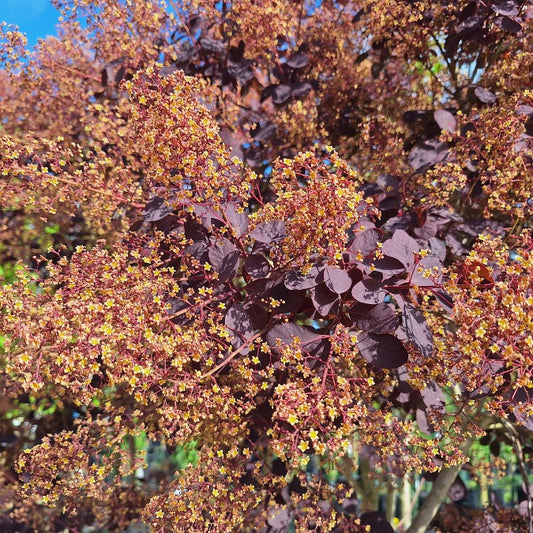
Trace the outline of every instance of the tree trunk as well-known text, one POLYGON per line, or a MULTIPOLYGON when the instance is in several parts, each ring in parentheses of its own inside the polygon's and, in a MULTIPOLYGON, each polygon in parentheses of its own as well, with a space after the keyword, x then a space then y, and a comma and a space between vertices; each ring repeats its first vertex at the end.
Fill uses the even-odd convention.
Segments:
MULTIPOLYGON (((421 507, 414 519, 411 525, 406 531, 406 533, 426 533, 432 521, 446 497, 449 489, 450 488, 463 465, 457 465, 442 469, 438 476, 433 483, 433 487, 421 507)), ((468 439, 460 448, 465 455, 472 445, 473 439, 468 439)))

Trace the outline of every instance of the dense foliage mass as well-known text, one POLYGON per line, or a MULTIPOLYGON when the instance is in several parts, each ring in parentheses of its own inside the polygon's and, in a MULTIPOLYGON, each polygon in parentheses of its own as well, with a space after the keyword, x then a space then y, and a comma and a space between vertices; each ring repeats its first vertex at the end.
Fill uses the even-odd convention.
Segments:
POLYGON ((531 531, 533 487, 528 483, 533 425, 533 86, 533 8, 526 1, 290 0, 183 1, 135 0, 54 0, 63 17, 56 36, 41 41, 30 53, 17 29, 1 25, 0 94, 1 310, 0 495, 3 531, 120 531, 143 524, 155 531, 336 531, 393 531, 389 521, 410 533, 426 532, 432 522, 443 531, 531 531), (467 489, 457 474, 468 466, 486 478, 487 464, 467 464, 473 446, 487 446, 495 466, 501 440, 506 442, 522 475, 523 495, 512 510, 493 505, 467 515, 452 507, 435 517, 447 494, 457 502, 467 489), (408 501, 395 511, 395 496, 414 471, 423 473, 433 487, 416 514, 408 501), (187 453, 187 468, 176 469, 176 452, 187 453), (382 493, 389 494, 385 514, 377 504, 382 493))

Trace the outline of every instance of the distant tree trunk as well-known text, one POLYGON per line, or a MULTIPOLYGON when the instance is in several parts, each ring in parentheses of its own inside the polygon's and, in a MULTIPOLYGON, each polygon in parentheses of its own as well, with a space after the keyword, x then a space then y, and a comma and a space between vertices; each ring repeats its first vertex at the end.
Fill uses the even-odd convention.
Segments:
POLYGON ((397 491, 392 482, 387 483, 387 492, 386 507, 385 511, 387 519, 391 524, 395 516, 397 491))
MULTIPOLYGON (((463 465, 459 464, 446 468, 442 469, 438 476, 433 482, 432 489, 419 510, 411 525, 406 531, 406 533, 426 533, 433 519, 437 513, 441 505, 444 501, 450 488, 463 465)), ((460 448, 463 453, 467 454, 472 444, 473 439, 467 439, 460 448)))
POLYGON ((372 511, 377 511, 379 502, 379 485, 376 481, 373 475, 373 470, 370 466, 368 459, 364 458, 360 458, 359 464, 361 479, 361 504, 363 512, 372 511))

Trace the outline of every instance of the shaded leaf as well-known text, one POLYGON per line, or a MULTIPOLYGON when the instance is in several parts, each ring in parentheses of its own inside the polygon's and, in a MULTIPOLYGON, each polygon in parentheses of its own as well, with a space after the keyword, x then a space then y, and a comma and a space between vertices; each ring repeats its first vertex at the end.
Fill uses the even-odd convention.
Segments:
POLYGON ((274 87, 272 94, 272 101, 276 104, 282 104, 290 98, 291 94, 291 87, 285 84, 281 84, 274 87))
POLYGON ((395 336, 388 334, 377 334, 364 332, 358 336, 358 346, 361 353, 367 362, 379 368, 388 369, 397 368, 404 364, 408 358, 408 352, 404 346, 395 336))
POLYGON ((431 331, 422 312, 412 304, 406 302, 403 307, 402 322, 406 332, 407 338, 417 349, 424 357, 429 357, 433 352, 433 339, 431 331))
POLYGON ((173 212, 173 208, 169 206, 167 202, 163 198, 155 197, 147 203, 143 211, 143 213, 146 222, 155 222, 160 220, 164 218, 168 215, 173 212))
POLYGON ((327 355, 330 349, 330 342, 322 336, 305 327, 292 323, 284 323, 276 326, 266 334, 266 339, 269 345, 274 348, 278 347, 278 341, 283 345, 291 345, 297 337, 302 351, 317 358, 327 355))
POLYGON ((324 275, 324 280, 328 288, 334 293, 341 294, 349 290, 352 284, 352 280, 349 275, 345 270, 335 267, 331 267, 327 266, 323 271, 324 275))
POLYGON ((356 255, 360 253, 364 257, 373 252, 377 247, 377 245, 381 236, 381 232, 375 228, 365 230, 356 234, 354 238, 350 243, 347 249, 351 253, 356 255))
POLYGON ((265 126, 261 127, 257 127, 252 133, 252 137, 257 141, 263 141, 267 139, 273 135, 277 131, 277 127, 274 123, 269 122, 265 126))
POLYGON ((349 315, 355 327, 360 330, 380 334, 390 333, 396 330, 400 322, 398 316, 390 306, 384 303, 380 303, 376 305, 357 304, 349 309, 349 315))
POLYGON ((309 64, 309 59, 307 55, 301 53, 297 53, 289 58, 286 62, 287 65, 292 68, 297 69, 303 68, 309 64))
POLYGON ((359 282, 353 287, 351 294, 359 302, 370 304, 377 304, 382 302, 387 294, 383 287, 383 284, 379 281, 370 278, 359 282))
POLYGON ((331 291, 327 288, 325 284, 322 283, 315 287, 311 291, 311 298, 314 306, 317 312, 322 316, 326 317, 339 302, 339 295, 331 291))
POLYGON ((376 511, 372 511, 361 514, 361 523, 365 525, 370 526, 370 533, 395 533, 392 527, 387 520, 384 514, 376 511))
POLYGON ((208 255, 210 263, 214 266, 217 271, 220 271, 224 258, 229 254, 237 251, 236 246, 227 238, 224 237, 217 240, 209 249, 208 255))
POLYGON ((239 212, 237 205, 233 202, 228 202, 222 206, 222 211, 230 225, 235 231, 235 235, 239 238, 247 231, 249 222, 248 215, 244 212, 239 212))
POLYGON ((313 88, 311 84, 307 82, 300 82, 292 85, 291 92, 291 96, 295 97, 296 98, 300 98, 308 94, 312 89, 313 88))
POLYGON ((384 255, 396 259, 409 268, 415 263, 415 253, 419 251, 420 248, 417 242, 402 229, 395 231, 391 239, 386 240, 383 244, 382 251, 384 255))
POLYGON ((448 152, 448 146, 444 143, 434 140, 429 140, 418 144, 412 149, 408 157, 408 164, 417 170, 434 165, 444 160, 448 152))
POLYGON ((245 260, 244 264, 244 268, 246 271, 252 278, 257 279, 266 277, 270 271, 270 264, 264 256, 257 254, 253 254, 248 256, 245 260))
POLYGON ((268 244, 282 239, 285 237, 286 233, 285 225, 283 221, 274 221, 261 223, 257 226, 250 232, 250 236, 256 240, 256 241, 268 244))
MULTIPOLYGON (((236 302, 228 309, 224 321, 227 328, 232 332, 233 336, 232 344, 235 349, 240 347, 248 340, 253 337, 254 329, 250 316, 240 303, 236 302)), ((249 352, 249 346, 241 350, 242 355, 249 352)))
POLYGON ((288 272, 284 279, 285 286, 290 290, 302 290, 311 288, 317 286, 320 282, 319 277, 324 267, 314 266, 306 274, 296 271, 292 271, 288 272))

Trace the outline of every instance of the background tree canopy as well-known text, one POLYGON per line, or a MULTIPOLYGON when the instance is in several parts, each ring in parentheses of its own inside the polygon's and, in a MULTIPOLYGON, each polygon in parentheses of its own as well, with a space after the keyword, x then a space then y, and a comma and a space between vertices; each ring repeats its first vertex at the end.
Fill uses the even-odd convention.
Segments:
POLYGON ((533 400, 533 168, 532 5, 524 1, 353 1, 52 0, 63 16, 57 37, 48 37, 29 52, 16 28, 0 25, 0 303, 0 388, 1 526, 3 531, 124 531, 135 527, 167 532, 424 531, 531 531, 533 490, 528 473, 532 462, 533 400), (523 485, 512 502, 488 498, 491 480, 505 475, 511 464, 523 485), (465 510, 467 472, 481 490, 481 509, 465 510), (428 492, 421 506, 417 499, 424 482, 428 492))

